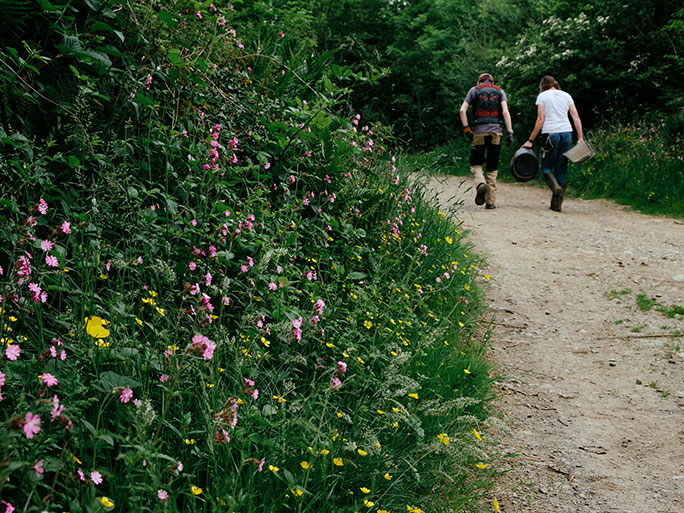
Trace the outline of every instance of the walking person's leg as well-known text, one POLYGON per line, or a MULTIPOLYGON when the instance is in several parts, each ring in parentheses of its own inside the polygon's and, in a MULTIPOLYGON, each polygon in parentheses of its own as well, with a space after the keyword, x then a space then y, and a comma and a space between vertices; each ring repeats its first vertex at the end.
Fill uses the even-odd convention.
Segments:
POLYGON ((491 137, 486 139, 486 177, 487 191, 485 197, 486 209, 492 209, 496 208, 496 184, 498 173, 498 169, 501 147, 502 134, 491 134, 491 137))
POLYGON ((546 146, 547 151, 542 150, 541 168, 543 177, 547 185, 552 190, 552 195, 550 208, 555 211, 561 194, 561 188, 554 173, 559 154, 559 147, 560 133, 548 134, 549 143, 546 146))
POLYGON ((473 137, 470 155, 470 168, 476 192, 475 204, 482 205, 485 201, 485 196, 487 191, 487 187, 484 176, 483 167, 485 160, 485 135, 477 132, 473 137))
POLYGON ((560 134, 558 146, 559 148, 559 154, 554 166, 554 173, 561 189, 554 210, 561 212, 562 208, 562 204, 567 186, 567 172, 568 160, 564 153, 570 149, 572 145, 572 132, 565 132, 560 134))

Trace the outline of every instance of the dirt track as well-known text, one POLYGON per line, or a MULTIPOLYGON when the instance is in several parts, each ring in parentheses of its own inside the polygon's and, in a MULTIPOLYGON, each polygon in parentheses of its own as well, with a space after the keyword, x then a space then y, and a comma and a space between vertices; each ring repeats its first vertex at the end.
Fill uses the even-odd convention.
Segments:
POLYGON ((496 211, 474 206, 471 181, 456 176, 432 181, 443 205, 460 198, 465 202, 459 216, 478 251, 488 259, 486 272, 493 277, 487 286, 494 327, 491 356, 501 374, 497 407, 511 431, 508 435, 491 430, 491 437, 499 436, 500 464, 510 471, 502 475, 494 492, 503 512, 546 513, 675 513, 684 511, 684 321, 683 317, 669 318, 654 308, 646 312, 637 307, 636 296, 642 293, 662 307, 684 306, 684 224, 680 221, 643 215, 604 200, 565 199, 562 215, 548 209, 550 191, 525 184, 499 184, 496 211), (679 330, 679 337, 668 337, 679 330))

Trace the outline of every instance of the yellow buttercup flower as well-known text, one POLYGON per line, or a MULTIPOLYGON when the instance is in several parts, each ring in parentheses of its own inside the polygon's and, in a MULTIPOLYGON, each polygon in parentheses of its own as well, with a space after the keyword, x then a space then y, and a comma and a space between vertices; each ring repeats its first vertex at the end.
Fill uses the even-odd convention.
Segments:
POLYGON ((471 374, 471 371, 467 369, 464 369, 464 373, 467 374, 471 374))
POLYGON ((300 461, 300 466, 304 469, 306 470, 312 467, 311 466, 307 461, 302 461, 301 463, 300 461))
POLYGON ((108 497, 104 496, 102 496, 99 500, 103 507, 104 506, 106 508, 110 508, 114 506, 114 504, 108 497))
POLYGON ((442 433, 438 435, 437 436, 438 440, 443 444, 446 446, 448 446, 450 440, 447 433, 442 433))
POLYGON ((102 339, 107 337, 110 335, 110 331, 106 327, 110 325, 110 321, 109 321, 98 316, 85 317, 85 327, 88 334, 94 338, 102 339))
POLYGON ((409 393, 408 395, 409 397, 414 399, 418 399, 419 397, 417 393, 409 393))
POLYGON ((278 467, 271 465, 268 466, 268 467, 270 471, 274 472, 278 472, 280 469, 278 467))
POLYGON ((482 439, 480 435, 476 429, 474 428, 473 427, 473 432, 475 437, 479 440, 483 440, 482 439))
POLYGON ((365 450, 361 449, 358 449, 357 451, 360 456, 366 456, 368 454, 365 450))
POLYGON ((143 321, 140 319, 136 317, 135 320, 135 321, 139 326, 143 326, 143 321))
POLYGON ((392 477, 389 473, 386 473, 382 476, 387 480, 391 480, 392 478, 392 477))
POLYGON ((475 465, 477 468, 482 470, 487 468, 488 466, 487 464, 483 463, 480 462, 475 465))
POLYGON ((343 459, 341 458, 334 458, 333 461, 334 465, 337 466, 343 466, 343 459))
POLYGON ((498 513, 500 513, 501 510, 500 509, 497 498, 495 496, 492 503, 494 510, 498 513))
POLYGON ((367 494, 371 492, 371 490, 365 487, 361 487, 360 489, 362 493, 367 494))
POLYGON ((203 490, 202 489, 198 487, 193 485, 192 487, 191 485, 191 493, 196 496, 202 494, 203 490))
POLYGON ((372 508, 375 504, 375 503, 369 500, 365 499, 364 500, 364 505, 368 508, 372 508))
POLYGON ((330 451, 326 449, 323 449, 319 452, 324 455, 328 455, 330 452, 330 451))

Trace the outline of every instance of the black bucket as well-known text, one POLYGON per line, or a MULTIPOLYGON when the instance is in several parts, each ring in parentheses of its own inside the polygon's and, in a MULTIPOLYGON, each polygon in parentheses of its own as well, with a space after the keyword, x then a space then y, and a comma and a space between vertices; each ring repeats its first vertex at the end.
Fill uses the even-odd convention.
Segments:
POLYGON ((538 160, 533 150, 521 147, 513 155, 510 162, 510 171, 512 176, 519 182, 526 182, 532 179, 536 176, 539 166, 538 160))

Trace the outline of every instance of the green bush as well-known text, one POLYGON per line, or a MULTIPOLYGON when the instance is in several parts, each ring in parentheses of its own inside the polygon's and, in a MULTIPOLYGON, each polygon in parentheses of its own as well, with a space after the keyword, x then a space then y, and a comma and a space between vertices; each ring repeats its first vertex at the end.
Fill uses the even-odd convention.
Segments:
POLYGON ((178 1, 171 5, 132 3, 116 11, 103 4, 74 2, 69 8, 43 3, 34 15, 46 32, 41 40, 8 34, 13 46, 3 56, 35 67, 31 89, 13 72, 2 77, 11 98, 1 130, 0 304, 3 323, 1 373, 0 492, 2 500, 28 511, 296 511, 418 510, 438 494, 450 498, 444 509, 475 503, 491 474, 474 466, 488 457, 473 431, 487 418, 491 389, 483 342, 471 337, 482 306, 478 261, 448 213, 437 213, 421 188, 407 178, 413 169, 398 169, 373 131, 357 115, 347 119, 335 114, 358 75, 330 63, 329 56, 300 55, 275 28, 252 40, 230 29, 230 12, 178 1), (36 124, 26 123, 17 107, 24 99, 35 103, 36 124), (58 62, 65 75, 42 72, 36 62, 58 62))

